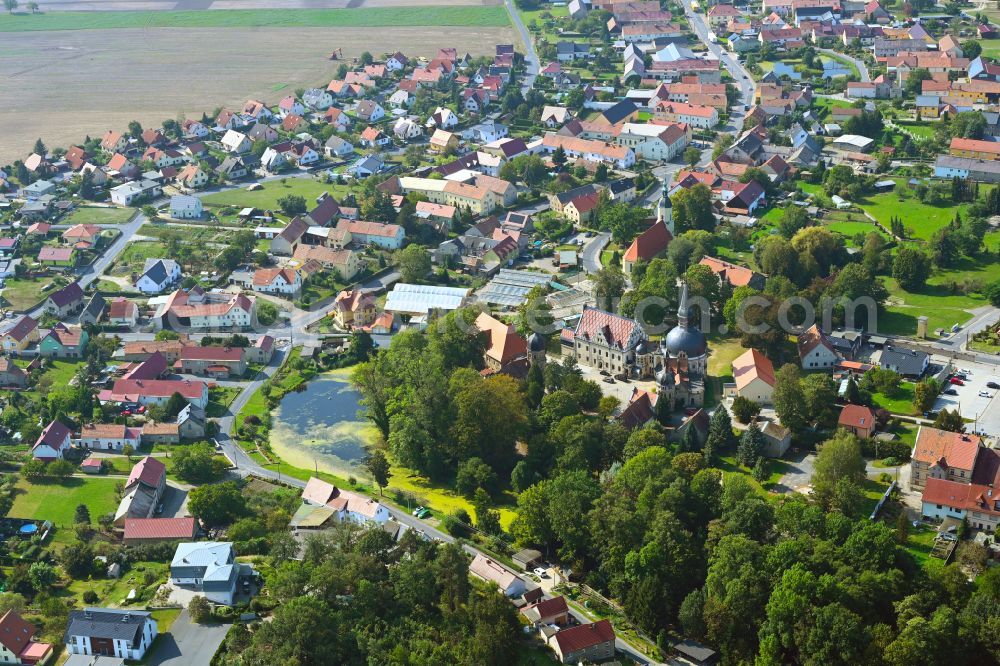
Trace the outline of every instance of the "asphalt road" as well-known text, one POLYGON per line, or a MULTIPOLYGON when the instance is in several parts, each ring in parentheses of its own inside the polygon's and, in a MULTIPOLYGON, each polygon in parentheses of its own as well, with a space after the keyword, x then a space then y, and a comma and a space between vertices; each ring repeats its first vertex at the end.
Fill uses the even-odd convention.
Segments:
POLYGON ((521 89, 522 95, 526 95, 528 91, 532 88, 539 71, 539 59, 529 32, 523 22, 514 5, 513 0, 505 0, 505 6, 511 17, 513 23, 520 35, 521 39, 525 46, 527 53, 525 57, 526 72, 521 89))
MULTIPOLYGON (((720 60, 723 66, 734 80, 740 91, 743 104, 750 107, 753 103, 755 83, 749 72, 742 66, 736 58, 718 44, 710 41, 708 37, 709 29, 702 14, 695 13, 692 8, 692 0, 683 0, 684 10, 689 23, 699 40, 703 42, 709 51, 720 60)), ((742 116, 732 118, 735 130, 738 134, 742 129, 742 116)))
POLYGON ((596 235, 585 245, 581 254, 582 267, 585 272, 590 273, 599 271, 602 267, 600 259, 601 253, 610 241, 610 233, 603 232, 596 235))
POLYGON ((157 638, 156 645, 148 660, 149 666, 200 666, 210 664, 213 656, 223 641, 229 628, 229 624, 197 625, 192 622, 186 608, 177 617, 168 633, 162 634, 157 638))

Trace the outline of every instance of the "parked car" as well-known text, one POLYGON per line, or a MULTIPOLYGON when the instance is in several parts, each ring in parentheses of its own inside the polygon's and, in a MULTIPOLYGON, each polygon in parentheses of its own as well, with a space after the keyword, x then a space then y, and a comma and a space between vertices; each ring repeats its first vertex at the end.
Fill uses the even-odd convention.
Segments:
POLYGON ((611 376, 607 376, 602 379, 603 383, 613 384, 615 383, 615 379, 611 376))
POLYGON ((987 382, 986 386, 991 389, 1000 389, 1000 385, 999 383, 990 381, 992 382, 987 382))
POLYGON ((955 389, 948 389, 942 392, 946 395, 951 395, 953 396, 958 395, 958 391, 955 389))
POLYGON ((958 377, 954 377, 949 380, 949 383, 953 385, 964 386, 964 382, 960 379, 958 377))
POLYGON ((536 567, 533 571, 534 574, 542 578, 548 578, 547 570, 542 567, 536 567))

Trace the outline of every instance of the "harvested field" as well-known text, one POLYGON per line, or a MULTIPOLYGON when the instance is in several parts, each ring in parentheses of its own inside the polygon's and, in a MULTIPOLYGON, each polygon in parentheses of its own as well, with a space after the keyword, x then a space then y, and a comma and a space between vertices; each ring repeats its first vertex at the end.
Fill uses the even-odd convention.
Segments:
POLYGON ((440 47, 449 46, 475 54, 493 54, 495 44, 517 42, 512 27, 466 27, 444 31, 426 27, 391 27, 373 31, 353 28, 244 28, 80 30, 5 34, 0 41, 0 99, 7 101, 0 109, 0 127, 5 128, 0 143, 0 165, 28 155, 36 138, 42 137, 49 147, 66 146, 89 136, 99 136, 109 129, 122 129, 133 119, 148 124, 179 116, 198 117, 219 107, 240 105, 251 96, 272 104, 296 88, 328 84, 339 63, 326 60, 332 48, 343 48, 345 58, 357 57, 367 49, 376 54, 400 50, 410 56, 434 56, 440 47))
MULTIPOLYGON (((371 27, 426 26, 431 29, 447 26, 477 26, 500 27, 508 24, 509 18, 504 6, 467 5, 451 7, 438 5, 365 7, 346 9, 249 9, 235 8, 208 12, 200 0, 191 0, 191 9, 176 11, 164 5, 153 5, 157 9, 150 9, 150 3, 140 3, 135 11, 56 11, 37 14, 0 14, 0 32, 184 27, 189 28, 292 27, 371 27), (171 11, 157 11, 161 7, 171 11)), ((235 0, 235 7, 243 6, 242 0, 235 0)), ((184 7, 184 2, 174 7, 184 7)))

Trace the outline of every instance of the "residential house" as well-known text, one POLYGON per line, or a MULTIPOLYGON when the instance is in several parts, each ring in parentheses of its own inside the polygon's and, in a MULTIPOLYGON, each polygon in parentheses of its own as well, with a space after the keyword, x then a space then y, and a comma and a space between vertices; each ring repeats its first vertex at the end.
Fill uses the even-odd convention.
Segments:
POLYGON ((397 139, 405 142, 423 136, 423 127, 415 119, 407 117, 398 118, 393 127, 393 133, 397 139))
POLYGON ((110 303, 108 314, 108 321, 109 325, 117 327, 134 328, 138 321, 138 307, 135 302, 122 297, 118 297, 110 303))
POLYGON ((859 405, 849 404, 844 406, 840 413, 838 420, 838 427, 849 431, 859 437, 864 438, 869 438, 874 435, 876 428, 876 424, 875 415, 871 408, 859 405))
POLYGON ((951 140, 949 149, 949 153, 954 156, 970 159, 994 161, 1000 160, 1000 142, 978 140, 956 137, 951 140))
POLYGON ((887 345, 883 349, 874 351, 871 361, 884 369, 892 370, 905 377, 912 379, 921 377, 927 369, 929 362, 929 355, 923 351, 887 345))
POLYGON ((440 129, 436 129, 429 140, 429 147, 431 151, 442 153, 447 153, 456 150, 460 141, 456 134, 440 129))
POLYGON ((526 588, 525 582, 517 574, 498 562, 478 552, 469 566, 469 570, 471 574, 482 580, 496 584, 504 595, 508 597, 517 597, 522 595, 526 588))
POLYGON ((207 126, 197 120, 187 119, 181 123, 181 130, 185 139, 199 139, 208 137, 210 132, 207 126))
POLYGON ((112 188, 109 192, 111 201, 122 206, 129 206, 137 204, 141 201, 154 198, 162 194, 162 186, 154 180, 143 179, 139 181, 129 182, 112 188))
POLYGON ((250 172, 250 167, 248 166, 247 159, 238 155, 226 157, 216 169, 216 173, 222 178, 228 181, 234 181, 246 177, 250 172))
POLYGON ((386 224, 357 220, 341 219, 336 226, 337 231, 349 233, 353 243, 360 246, 373 245, 390 250, 401 249, 405 237, 405 232, 402 226, 393 224, 386 224))
POLYGON ((197 197, 186 195, 176 195, 171 197, 169 207, 171 217, 175 219, 200 219, 203 214, 201 199, 197 197))
POLYGON ((81 358, 85 351, 89 338, 88 332, 79 326, 68 326, 59 323, 42 336, 38 346, 38 356, 45 358, 81 358))
POLYGON ((25 372, 10 359, 6 357, 0 357, 0 387, 11 389, 18 389, 26 387, 28 378, 25 372))
POLYGON ((804 370, 830 370, 836 365, 840 358, 826 334, 820 329, 818 323, 814 325, 798 336, 797 344, 801 365, 804 370))
POLYGON ((339 108, 331 107, 323 114, 323 120, 329 124, 334 126, 335 130, 339 132, 346 132, 349 128, 352 121, 350 117, 339 108))
POLYGON ((569 627, 561 630, 550 636, 547 640, 560 662, 566 664, 573 664, 587 662, 600 663, 613 658, 615 654, 615 646, 616 636, 610 620, 605 619, 597 622, 569 627))
POLYGON ((31 451, 33 458, 49 461, 62 458, 64 454, 70 447, 70 429, 58 420, 53 420, 43 429, 32 447, 31 451))
POLYGON ((304 508, 324 507, 334 512, 334 517, 340 521, 350 521, 360 524, 372 524, 382 525, 391 519, 391 514, 387 507, 371 498, 338 488, 331 484, 312 476, 308 481, 302 493, 304 508))
POLYGON ((361 120, 368 123, 373 123, 378 121, 385 117, 385 111, 381 105, 371 100, 362 100, 357 105, 355 111, 356 116, 361 120))
POLYGON ((67 652, 71 655, 92 655, 107 656, 137 661, 142 659, 158 634, 157 623, 150 612, 132 609, 88 608, 81 610, 73 610, 69 612, 65 637, 67 652))
POLYGON ((146 456, 134 465, 126 482, 123 496, 115 514, 114 522, 116 526, 123 527, 126 518, 148 518, 152 517, 161 500, 166 487, 166 467, 161 461, 150 456, 146 456))
POLYGON ((360 157, 349 165, 345 171, 355 178, 360 179, 367 178, 380 172, 385 168, 385 163, 383 157, 379 154, 368 154, 360 157))
POLYGON ((80 326, 94 325, 101 321, 106 309, 106 301, 103 296, 99 292, 95 292, 90 298, 81 313, 79 319, 80 326))
POLYGON ((704 129, 709 129, 716 126, 719 121, 719 114, 717 109, 712 106, 700 105, 660 100, 654 109, 653 118, 657 120, 685 124, 704 129))
POLYGON ((437 107, 434 113, 430 115, 426 123, 427 128, 446 129, 450 129, 454 127, 458 124, 458 118, 456 114, 446 107, 437 107))
POLYGON ((305 106, 293 95, 288 95, 280 100, 278 106, 278 116, 281 118, 285 118, 290 115, 302 116, 305 112, 305 106))
POLYGON ((183 348, 181 352, 180 363, 180 371, 187 374, 205 375, 225 379, 231 376, 241 376, 246 372, 247 366, 243 347, 197 346, 191 345, 183 348))
POLYGON ((189 380, 157 380, 135 379, 119 379, 114 382, 112 389, 100 392, 101 400, 130 405, 163 405, 176 393, 180 393, 185 400, 203 409, 208 405, 208 388, 204 382, 189 380))
POLYGON ((110 451, 121 452, 126 444, 130 445, 135 452, 139 449, 141 437, 141 428, 131 427, 121 424, 114 424, 100 423, 98 424, 87 424, 82 427, 78 443, 81 447, 96 451, 110 451))
POLYGON ((349 330, 355 327, 364 327, 369 325, 375 320, 377 313, 375 298, 371 293, 357 289, 340 291, 335 298, 334 307, 331 313, 334 317, 337 324, 342 330, 349 330))
POLYGON ((135 280, 134 285, 140 291, 145 294, 157 294, 161 293, 181 279, 182 274, 180 266, 177 262, 171 259, 153 258, 146 258, 143 273, 135 280))
POLYGON ((252 289, 257 292, 288 295, 294 297, 298 295, 302 287, 302 279, 299 272, 288 268, 261 268, 254 272, 252 289))
POLYGON ((23 315, 10 323, 5 323, 0 330, 0 349, 3 353, 16 355, 23 351, 31 345, 39 341, 38 321, 28 315, 23 315))
POLYGON ((556 149, 561 147, 567 156, 574 159, 579 158, 594 162, 603 162, 620 169, 626 169, 635 164, 635 154, 633 150, 627 147, 610 144, 601 141, 562 136, 548 131, 543 138, 541 144, 541 149, 548 154, 553 153, 556 149))
POLYGON ((128 146, 128 136, 123 133, 110 130, 102 138, 100 145, 103 150, 110 153, 120 153, 125 151, 128 146))
POLYGON ((703 257, 698 264, 709 267, 715 275, 733 287, 748 286, 758 291, 763 290, 765 282, 765 276, 746 267, 733 264, 724 260, 712 257, 703 257))
POLYGON ((30 666, 47 663, 53 654, 53 648, 51 644, 32 640, 37 632, 36 628, 25 620, 14 610, 8 610, 0 619, 0 664, 26 664, 30 666))
POLYGON ((373 126, 369 126, 359 135, 359 141, 362 146, 370 148, 385 146, 392 143, 392 139, 382 131, 373 126))
POLYGON ((923 489, 929 480, 936 479, 966 484, 971 483, 978 456, 983 448, 983 442, 978 436, 941 430, 921 424, 918 429, 914 447, 911 454, 911 467, 910 484, 913 489, 923 489))
POLYGON ((241 154, 251 151, 253 141, 245 134, 231 129, 226 132, 221 141, 223 148, 230 153, 241 154))
POLYGON ((354 153, 354 146, 346 140, 337 136, 332 136, 324 143, 324 151, 327 157, 345 157, 354 153))
POLYGON ((82 310, 84 303, 84 294, 78 282, 73 282, 68 285, 50 294, 44 303, 43 310, 59 319, 63 319, 82 310))

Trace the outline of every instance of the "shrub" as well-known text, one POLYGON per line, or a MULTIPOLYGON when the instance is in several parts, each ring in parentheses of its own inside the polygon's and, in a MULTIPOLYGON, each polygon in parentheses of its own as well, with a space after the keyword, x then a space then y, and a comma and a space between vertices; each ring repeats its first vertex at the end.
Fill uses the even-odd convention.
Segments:
POLYGON ((88 590, 83 593, 82 598, 85 603, 92 604, 97 603, 99 599, 98 595, 92 590, 88 590))

